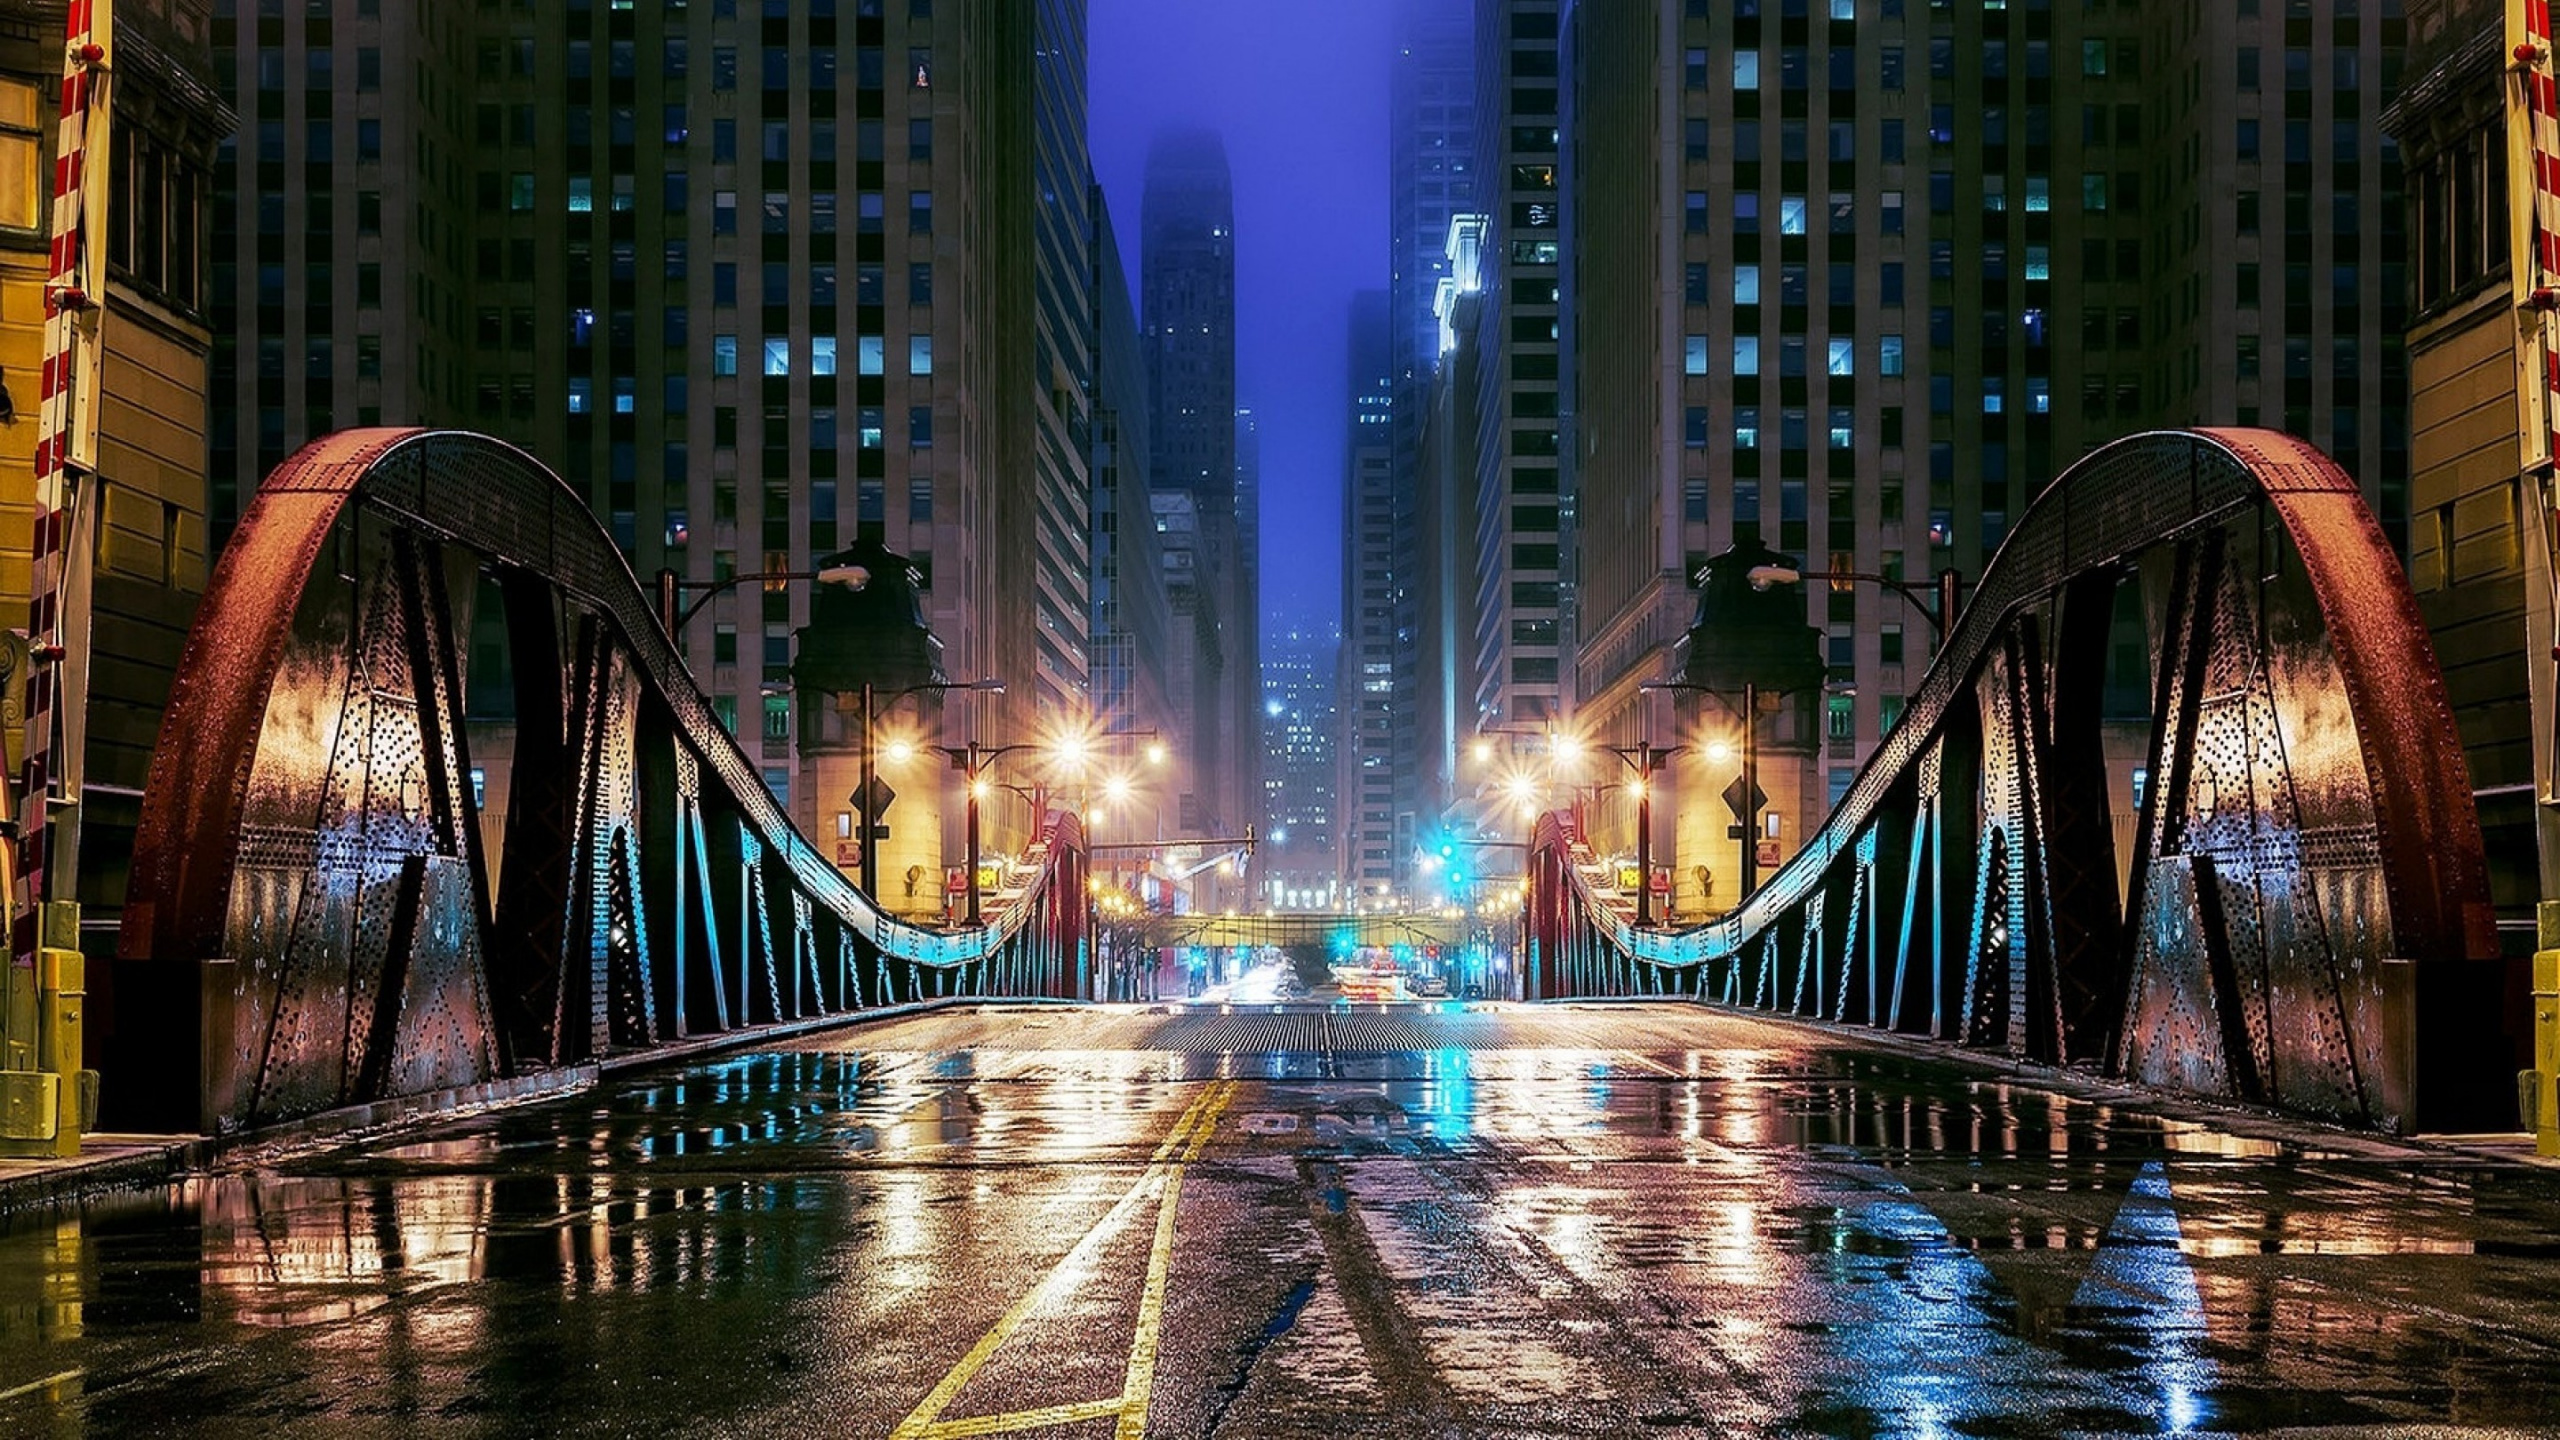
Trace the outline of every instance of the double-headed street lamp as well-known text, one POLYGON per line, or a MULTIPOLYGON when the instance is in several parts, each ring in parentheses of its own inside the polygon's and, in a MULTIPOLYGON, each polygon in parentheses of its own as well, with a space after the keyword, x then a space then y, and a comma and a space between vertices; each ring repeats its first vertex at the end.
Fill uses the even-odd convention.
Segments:
POLYGON ((1944 645, 1960 606, 1963 583, 1961 572, 1950 567, 1936 574, 1929 592, 1898 578, 1874 573, 1847 571, 1807 571, 1788 564, 1761 564, 1747 570, 1747 579, 1755 591, 1765 592, 1776 586, 1819 580, 1837 585, 1855 582, 1874 584, 1897 593, 1930 623, 1940 647, 1944 645))
POLYGON ((898 689, 876 698, 874 685, 866 681, 860 688, 859 785, 851 799, 861 833, 859 837, 859 886, 866 896, 876 899, 876 854, 875 835, 878 819, 871 802, 875 783, 875 704, 895 705, 897 701, 911 694, 957 690, 1002 694, 1006 686, 999 680, 982 678, 963 682, 930 681, 898 689))
POLYGON ((697 582, 681 578, 671 568, 658 571, 656 589, 659 618, 671 642, 714 597, 746 584, 778 584, 800 581, 839 585, 858 591, 867 586, 873 573, 863 565, 847 564, 802 571, 766 571, 738 574, 711 581, 697 582), (698 592, 689 604, 680 604, 681 592, 690 590, 698 592))
MULTIPOLYGON (((966 925, 976 927, 982 924, 982 893, 980 879, 981 840, 980 804, 993 787, 985 772, 997 758, 1019 751, 1052 748, 1062 763, 1081 771, 1094 740, 1128 736, 1154 736, 1153 730, 1105 731, 1095 735, 1073 735, 1052 743, 1023 742, 987 748, 973 739, 963 745, 939 747, 964 774, 966 789, 966 925)), ((1160 739, 1148 747, 1152 763, 1164 763, 1164 750, 1160 739)), ((1044 812, 1034 816, 1035 831, 1045 820, 1044 812)), ((1045 812, 1045 802, 1034 799, 1035 808, 1045 812)))
POLYGON ((1654 777, 1684 746, 1655 747, 1647 740, 1634 745, 1604 747, 1634 770, 1636 777, 1631 786, 1637 798, 1637 863, 1639 878, 1636 926, 1648 929, 1652 923, 1651 897, 1652 885, 1650 808, 1654 777))

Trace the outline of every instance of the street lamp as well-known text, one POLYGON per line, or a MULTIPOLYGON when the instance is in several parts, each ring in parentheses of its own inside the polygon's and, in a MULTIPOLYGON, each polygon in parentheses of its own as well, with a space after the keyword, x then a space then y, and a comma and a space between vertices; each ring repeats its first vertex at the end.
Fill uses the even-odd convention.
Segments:
POLYGON ((1790 585, 1809 580, 1837 583, 1854 582, 1872 583, 1897 593, 1931 624, 1941 649, 1944 645, 1959 608, 1963 582, 1961 573, 1953 568, 1941 570, 1934 578, 1932 593, 1926 593, 1905 581, 1880 574, 1846 571, 1806 571, 1789 564, 1762 564, 1749 569, 1746 576, 1754 590, 1764 592, 1778 585, 1790 585))
POLYGON ((1650 808, 1654 777, 1683 746, 1655 747, 1648 741, 1635 745, 1606 747, 1634 770, 1637 778, 1629 785, 1638 801, 1637 861, 1639 880, 1636 926, 1648 929, 1652 922, 1650 894, 1652 887, 1650 808))
MULTIPOLYGON (((873 842, 877 819, 870 804, 876 778, 874 756, 875 686, 867 680, 860 688, 859 785, 852 799, 861 832, 859 839, 859 885, 866 897, 876 898, 876 847, 873 842)), ((984 693, 1004 693, 1003 681, 983 678, 962 682, 930 681, 901 688, 884 697, 890 706, 908 695, 936 691, 962 690, 984 693)), ((906 758, 893 752, 893 759, 906 758)))
MULTIPOLYGON (((1762 798, 1757 779, 1756 715, 1759 695, 1756 683, 1746 682, 1743 688, 1743 704, 1738 716, 1742 729, 1740 803, 1736 807, 1742 830, 1739 862, 1740 888, 1736 903, 1746 900, 1756 886, 1758 829, 1762 798)), ((1723 695, 1709 686, 1675 681, 1649 681, 1639 684, 1639 692, 1690 691, 1706 694, 1730 708, 1723 695)), ((1707 748, 1708 758, 1720 760, 1731 756, 1731 748, 1718 741, 1707 748)))
POLYGON ((673 569, 661 569, 657 576, 657 597, 659 617, 671 643, 711 599, 744 584, 802 581, 839 585, 857 591, 865 589, 873 576, 869 566, 844 564, 804 571, 765 571, 732 575, 715 581, 697 582, 680 578, 673 569), (681 590, 699 591, 690 604, 679 605, 681 590))
MULTIPOLYGON (((982 925, 982 898, 979 869, 981 856, 980 802, 991 793, 992 783, 984 776, 987 769, 997 758, 1019 751, 1042 748, 1034 742, 1022 742, 996 747, 981 747, 974 738, 962 746, 939 746, 949 756, 954 767, 963 770, 966 789, 966 911, 964 925, 974 928, 982 925)), ((1035 817, 1035 829, 1044 817, 1035 817)))

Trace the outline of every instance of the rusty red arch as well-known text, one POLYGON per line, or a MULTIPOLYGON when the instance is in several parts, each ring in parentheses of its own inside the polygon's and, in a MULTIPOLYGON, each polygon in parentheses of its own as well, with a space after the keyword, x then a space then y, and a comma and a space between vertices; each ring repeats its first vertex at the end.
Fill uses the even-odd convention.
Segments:
MULTIPOLYGON (((1661 972, 1731 962, 1734 974, 1772 964, 1772 936, 1786 956, 1849 940, 1823 932, 1826 891, 1837 930, 1839 910, 1872 903, 1876 840, 1888 814, 1899 824, 1924 765, 1936 766, 1952 733, 1973 723, 1986 675, 2016 659, 2015 640, 2028 617, 2057 615, 2073 585, 2130 575, 2145 554, 2171 550, 2217 531, 2238 535, 2284 564, 2298 563, 2320 633, 2318 664, 2333 666, 2336 701, 2318 715, 2324 797, 2339 814, 2368 804, 2374 867, 2387 900, 2388 935, 2379 942, 2409 979, 2363 977, 2358 984, 2413 984, 2418 995, 2468 996, 2436 1002, 2411 1045, 2431 1053, 2458 1046, 2463 1024, 2504 1023, 2505 1016, 2448 1013, 2495 1003, 2501 984, 2483 844, 2460 739, 2430 638, 2398 558, 2351 475, 2307 441, 2264 429, 2216 428, 2140 433, 2099 448, 2068 468, 2030 506, 1992 560, 1948 641, 1911 697, 1901 723, 1875 750, 1823 827, 1743 907, 1701 928, 1637 932, 1571 863, 1576 838, 1563 818, 1542 827, 1529 924, 1552 953, 1580 915, 1610 952, 1661 972), (2334 745, 2339 722, 2353 728, 2350 767, 2334 745)), ((2362 1118, 2406 1124, 2406 1083, 2362 1118)), ((2064 632, 2055 623, 2042 636, 2048 669, 2064 632)), ((2398 1042, 2386 1037, 2361 1038, 2375 1056, 2398 1042)))
MULTIPOLYGON (((328 746, 330 686, 283 672, 323 653, 353 654, 377 601, 359 593, 396 549, 412 579, 428 570, 501 574, 540 599, 529 608, 575 617, 596 695, 612 689, 625 734, 642 708, 684 795, 710 797, 737 823, 723 858, 743 868, 754 897, 740 954, 760 943, 772 988, 776 953, 816 943, 843 947, 842 972, 882 956, 914 967, 907 989, 949 993, 964 983, 991 988, 998 972, 1052 994, 1076 964, 1084 927, 1082 835, 1072 814, 1054 815, 1042 879, 991 913, 985 928, 936 931, 903 922, 874 904, 796 830, 730 732, 713 714, 620 551, 575 491, 520 449, 472 432, 376 427, 324 436, 290 458, 262 484, 221 557, 181 656, 141 811, 115 984, 128 1017, 151 1010, 154 987, 186 988, 186 963, 236 959, 275 939, 243 931, 242 884, 274 884, 280 845, 307 876, 328 872, 333 836, 323 807, 277 807, 273 775, 314 773, 312 749, 328 746), (316 835, 276 821, 299 812, 323 815, 316 835)), ((451 658, 453 612, 402 590, 408 633, 443 633, 445 659, 405 669, 432 750, 435 723, 459 731, 464 678, 451 658)), ((643 847, 635 798, 609 841, 600 831, 579 851, 576 902, 592 910, 614 885, 613 903, 638 913, 639 859, 611 847, 643 847)), ((411 848, 444 851, 446 892, 470 891, 481 928, 503 898, 449 818, 442 833, 411 848)), ((474 814, 453 775, 431 776, 454 814, 474 814)), ((377 1098, 378 1078, 337 1081, 343 1098, 377 1098)), ((368 833, 367 879, 379 889, 383 842, 368 833)), ((809 992, 818 991, 834 956, 808 958, 809 992)), ((637 796, 627 744, 613 782, 637 796)), ((732 1018, 723 997, 718 1028, 746 1021, 744 989, 732 1018)), ((381 1015, 397 1021, 401 997, 389 996, 381 1015)), ((276 1110, 256 1097, 254 1119, 276 1110)), ((462 748, 442 751, 448 773, 462 748)))

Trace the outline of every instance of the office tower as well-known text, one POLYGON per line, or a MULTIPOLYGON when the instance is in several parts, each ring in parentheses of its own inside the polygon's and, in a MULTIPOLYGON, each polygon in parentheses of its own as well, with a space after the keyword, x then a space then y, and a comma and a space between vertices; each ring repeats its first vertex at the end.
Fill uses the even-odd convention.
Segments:
POLYGON ((1450 269, 1445 245, 1450 217, 1468 208, 1473 196, 1476 132, 1473 6, 1465 0, 1410 0, 1397 15, 1396 49, 1389 78, 1389 238, 1394 467, 1397 477, 1392 597, 1396 608, 1395 791, 1392 806, 1399 851, 1410 851, 1437 813, 1427 764, 1426 691, 1438 683, 1422 630, 1432 622, 1420 591, 1425 549, 1436 540, 1422 511, 1425 460, 1422 445, 1442 327, 1434 303, 1450 269))
MULTIPOLYGON (((1698 562, 1749 534, 1818 568, 1922 581, 1944 567, 1975 575, 2052 476, 2097 443, 2158 424, 2263 423, 2304 433, 2357 471, 2395 530, 2404 468, 2397 158, 2376 138, 2375 114, 2405 28, 2394 7, 2268 0, 2204 6, 1878 4, 1815 0, 1752 7, 1576 0, 1567 15, 1568 357, 1580 561, 1575 686, 1585 728, 1622 743, 1670 743, 1716 709, 1636 690, 1669 672, 1698 562)), ((1833 685, 1769 722, 1768 740, 1813 756, 1797 797, 1778 795, 1784 851, 1840 796, 1926 666, 1932 623, 1888 588, 1807 586, 1807 620, 1825 633, 1833 685)), ((1700 904, 1689 856, 1734 869, 1720 805, 1679 803, 1680 908, 1700 904)), ((1631 805, 1601 812, 1601 839, 1631 842, 1631 805)))
POLYGON ((1477 204, 1486 217, 1481 305, 1476 309, 1477 375, 1475 465, 1475 710, 1479 727, 1537 727, 1564 713, 1568 703, 1559 660, 1567 559, 1563 544, 1567 521, 1559 481, 1560 421, 1556 282, 1561 232, 1558 190, 1558 10, 1555 0, 1488 0, 1478 6, 1475 45, 1477 204))
POLYGON ((1480 722, 1476 709, 1476 510, 1480 319, 1483 297, 1485 216, 1461 212, 1450 219, 1441 243, 1445 271, 1435 294, 1436 361, 1422 401, 1425 406, 1411 488, 1417 524, 1411 583, 1416 621, 1411 645, 1420 682, 1414 701, 1416 741, 1411 761, 1421 839, 1448 829, 1472 838, 1502 806, 1492 795, 1495 776, 1466 764, 1480 722))
POLYGON ((2510 955, 2531 947, 2539 901, 2560 895, 2560 811, 2549 805, 2560 710, 2552 679, 2554 554, 2547 527, 2534 521, 2553 511, 2551 412, 2541 382, 2550 372, 2551 320, 2518 325, 2518 308, 2554 277, 2537 264, 2532 118, 2509 68, 2515 46, 2533 40, 2517 7, 2490 0, 2410 0, 2407 78, 2383 123, 2406 146, 2411 437, 2409 578, 2433 637, 2469 763, 2503 940, 2510 955))
MULTIPOLYGON (((1224 835, 1259 808, 1240 810, 1237 689, 1253 659, 1240 647, 1246 628, 1235 615, 1240 568, 1235 456, 1234 249, 1231 186, 1223 143, 1213 131, 1171 131, 1157 137, 1149 152, 1142 212, 1141 288, 1150 384, 1151 461, 1156 492, 1186 497, 1194 563, 1188 576, 1167 575, 1177 612, 1175 644, 1192 650, 1174 665, 1191 676, 1191 689, 1176 695, 1190 744, 1184 827, 1196 835, 1224 835)), ((1258 698, 1258 682, 1245 689, 1258 698)))
POLYGON ((1266 774, 1271 767, 1264 741, 1263 652, 1261 599, 1259 594, 1262 490, 1260 432, 1251 408, 1239 407, 1234 420, 1236 546, 1230 608, 1234 674, 1228 698, 1233 729, 1229 753, 1234 755, 1227 812, 1254 820, 1262 814, 1266 774))
POLYGON ((1037 668, 1041 678, 1040 710, 1060 721, 1075 721, 1094 713, 1089 680, 1089 430, 1095 378, 1094 235, 1087 133, 1085 0, 1036 0, 1033 58, 1032 244, 1037 257, 1037 300, 1034 443, 1038 482, 1037 668))
POLYGON ((1348 371, 1353 389, 1344 496, 1342 630, 1337 675, 1339 753, 1336 834, 1344 894, 1356 902, 1375 903, 1408 877, 1412 852, 1396 848, 1394 776, 1396 611, 1394 588, 1396 491, 1393 442, 1392 311, 1388 291, 1357 292, 1351 310, 1348 371))
MULTIPOLYGON (((343 1, 281 15, 225 5, 213 24, 223 91, 253 123, 217 173, 215 490, 225 520, 266 470, 309 437, 350 424, 464 424, 520 443, 584 495, 643 577, 668 567, 704 605, 680 637, 699 679, 800 822, 822 838, 848 824, 842 784, 810 772, 803 753, 850 746, 846 716, 787 693, 795 636, 810 614, 806 581, 715 589, 737 575, 800 571, 865 535, 916 558, 927 579, 925 609, 953 677, 1003 679, 1008 690, 944 703, 938 738, 1000 744, 1031 738, 1042 707, 1081 708, 1086 405, 1082 6, 1078 1, 638 6, 589 1, 470 7, 343 1)), ((919 763, 889 779, 903 794, 881 871, 935 873, 960 842, 950 775, 919 763)), ((1002 804, 986 820, 997 846, 1017 841, 1030 816, 1002 804)))
MULTIPOLYGON (((90 131, 89 164, 106 166, 104 209, 87 213, 103 240, 105 272, 91 282, 100 305, 94 473, 78 474, 65 555, 89 558, 63 576, 61 640, 74 659, 65 673, 50 771, 77 806, 52 810, 49 841, 57 863, 74 866, 75 888, 49 890, 47 899, 76 900, 96 927, 83 933, 112 949, 139 808, 179 650, 208 577, 206 481, 208 331, 204 315, 208 180, 217 151, 238 122, 211 94, 206 0, 127 0, 114 14, 115 109, 109 142, 90 131)), ((61 7, 28 7, 0 40, 0 246, 0 290, 10 322, 0 329, 0 419, 11 441, 0 455, 0 506, 16 539, 0 565, 0 630, 29 627, 36 449, 45 384, 54 144, 65 58, 61 7)), ((24 643, 14 643, 10 680, 22 697, 30 665, 24 643)), ((21 735, 10 735, 8 753, 22 758, 21 735)))
POLYGON ((1261 847, 1257 858, 1260 903, 1284 909, 1338 911, 1341 907, 1341 869, 1335 845, 1335 796, 1337 780, 1337 634, 1331 627, 1298 626, 1275 627, 1265 665, 1264 748, 1267 758, 1261 847))
MULTIPOLYGON (((1091 195, 1094 258, 1095 351, 1090 464, 1090 572, 1092 705, 1101 729, 1154 732, 1169 745, 1175 733, 1175 709, 1166 669, 1173 619, 1150 489, 1147 383, 1143 347, 1126 275, 1101 190, 1094 186, 1091 195)), ((1171 775, 1147 773, 1134 792, 1130 818, 1144 817, 1147 835, 1157 834, 1171 775)))

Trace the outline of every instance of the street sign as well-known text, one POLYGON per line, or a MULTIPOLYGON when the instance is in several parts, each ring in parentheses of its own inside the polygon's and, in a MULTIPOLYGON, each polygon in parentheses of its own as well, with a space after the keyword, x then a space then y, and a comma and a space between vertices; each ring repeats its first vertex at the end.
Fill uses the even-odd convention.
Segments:
POLYGON ((1666 867, 1655 867, 1651 877, 1650 888, 1656 894, 1669 894, 1672 888, 1671 871, 1666 867))
POLYGON ((835 862, 840 867, 860 865, 862 846, 860 841, 849 839, 839 839, 836 844, 835 862))
POLYGON ((1780 864, 1780 842, 1773 838, 1764 838, 1757 842, 1755 853, 1755 860, 1757 867, 1764 869, 1774 868, 1780 864))
POLYGON ((1638 888, 1642 878, 1641 872, 1634 865, 1619 866, 1617 878, 1617 888, 1622 892, 1631 892, 1638 888))
POLYGON ((896 792, 885 780, 875 774, 866 785, 851 797, 859 807, 867 819, 876 820, 885 813, 896 797, 896 792))
POLYGON ((1767 807, 1768 797, 1756 783, 1749 784, 1747 790, 1745 778, 1739 775, 1722 791, 1722 797, 1730 810, 1738 817, 1747 819, 1749 815, 1767 807), (1748 799, 1748 809, 1746 809, 1746 795, 1748 799))
POLYGON ((966 867, 947 867, 946 876, 946 893, 953 894, 964 893, 968 887, 968 873, 966 867))

